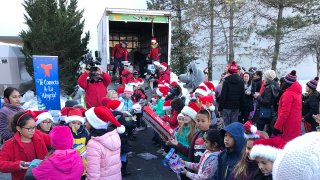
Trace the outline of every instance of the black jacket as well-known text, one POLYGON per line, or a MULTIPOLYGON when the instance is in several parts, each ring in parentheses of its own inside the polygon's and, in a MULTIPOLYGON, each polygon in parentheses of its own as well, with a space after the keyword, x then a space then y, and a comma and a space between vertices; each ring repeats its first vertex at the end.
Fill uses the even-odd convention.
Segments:
POLYGON ((262 79, 260 78, 261 79, 253 80, 253 85, 255 88, 255 92, 260 92, 260 91, 262 84, 262 79))
MULTIPOLYGON (((271 108, 273 113, 274 112, 275 112, 274 106, 273 106, 275 102, 277 97, 279 96, 280 90, 278 83, 273 80, 272 81, 266 82, 265 86, 264 84, 264 89, 260 97, 259 95, 256 99, 258 103, 257 105, 257 109, 255 113, 254 120, 256 122, 264 123, 267 121, 259 119, 259 117, 260 107, 269 108, 271 108)), ((273 119, 268 119, 271 120, 273 119)), ((269 122, 271 122, 270 120, 269 122)))
POLYGON ((239 109, 243 103, 244 93, 244 83, 240 76, 237 74, 233 74, 225 78, 225 80, 223 83, 221 92, 219 100, 219 111, 221 111, 224 109, 239 109))
POLYGON ((303 97, 302 115, 303 115, 304 120, 310 123, 313 131, 315 131, 317 126, 318 126, 318 123, 313 119, 312 115, 315 115, 319 113, 319 94, 317 93, 318 94, 313 94, 306 96, 303 97))

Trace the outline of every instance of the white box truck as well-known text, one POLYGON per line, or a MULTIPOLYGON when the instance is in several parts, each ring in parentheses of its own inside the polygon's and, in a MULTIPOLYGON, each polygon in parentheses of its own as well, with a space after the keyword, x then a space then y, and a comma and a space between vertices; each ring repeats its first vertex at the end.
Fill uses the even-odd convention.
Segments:
POLYGON ((144 10, 132 9, 126 9, 106 8, 99 23, 97 28, 98 36, 98 50, 101 61, 101 67, 103 71, 108 71, 112 70, 111 56, 112 48, 117 44, 124 40, 128 42, 129 61, 135 66, 132 54, 136 49, 146 56, 149 51, 151 42, 152 33, 157 40, 161 49, 161 62, 165 62, 170 63, 171 48, 171 13, 167 11, 144 10))

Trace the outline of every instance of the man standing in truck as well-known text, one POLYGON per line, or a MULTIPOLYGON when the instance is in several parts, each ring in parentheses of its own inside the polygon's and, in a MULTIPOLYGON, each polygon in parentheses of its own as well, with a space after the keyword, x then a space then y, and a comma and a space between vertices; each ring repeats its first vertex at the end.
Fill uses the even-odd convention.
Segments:
POLYGON ((114 63, 113 70, 113 75, 114 77, 117 70, 118 67, 119 69, 119 75, 121 75, 123 68, 122 60, 123 61, 128 61, 128 57, 127 44, 129 44, 125 41, 123 41, 120 43, 115 45, 112 50, 112 55, 111 57, 114 63))

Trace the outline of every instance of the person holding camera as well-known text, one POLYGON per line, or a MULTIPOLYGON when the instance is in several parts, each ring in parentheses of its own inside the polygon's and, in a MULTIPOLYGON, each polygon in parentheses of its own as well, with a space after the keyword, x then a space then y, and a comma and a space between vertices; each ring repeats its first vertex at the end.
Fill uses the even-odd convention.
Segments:
POLYGON ((118 67, 119 69, 119 75, 121 75, 123 68, 122 60, 123 61, 128 61, 128 54, 127 47, 128 43, 126 41, 122 41, 121 43, 115 45, 112 50, 112 55, 111 59, 112 59, 114 63, 113 70, 113 74, 112 74, 114 77, 118 67))
POLYGON ((85 90, 85 98, 86 108, 88 109, 92 107, 102 106, 102 100, 107 94, 107 88, 111 81, 111 77, 106 73, 101 71, 100 68, 96 67, 87 67, 85 71, 79 76, 78 81, 79 86, 85 90))

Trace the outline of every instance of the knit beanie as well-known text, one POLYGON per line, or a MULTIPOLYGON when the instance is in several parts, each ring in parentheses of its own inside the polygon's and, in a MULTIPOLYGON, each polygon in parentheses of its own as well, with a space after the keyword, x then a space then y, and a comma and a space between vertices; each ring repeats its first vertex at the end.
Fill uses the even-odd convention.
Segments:
POLYGON ((49 134, 51 142, 51 146, 56 150, 64 150, 71 149, 73 145, 73 136, 69 127, 67 126, 55 126, 50 132, 49 134))
POLYGON ((318 81, 319 81, 319 77, 315 77, 314 79, 309 81, 308 83, 307 81, 307 86, 311 89, 317 89, 318 81))
POLYGON ((312 180, 319 179, 320 175, 320 132, 310 132, 298 137, 287 143, 283 150, 279 155, 273 165, 273 171, 272 175, 274 180, 288 180, 292 179, 299 180, 312 180))
POLYGON ((264 77, 268 80, 273 80, 276 76, 276 75, 275 71, 271 70, 267 70, 266 72, 265 70, 264 77))
POLYGON ((237 73, 238 71, 238 67, 235 61, 231 61, 233 62, 228 66, 228 72, 231 73, 237 73))
POLYGON ((291 72, 284 77, 285 82, 289 84, 292 84, 297 81, 296 71, 294 70, 291 71, 291 72))
POLYGON ((72 107, 79 104, 76 100, 67 100, 65 103, 65 107, 72 107))

